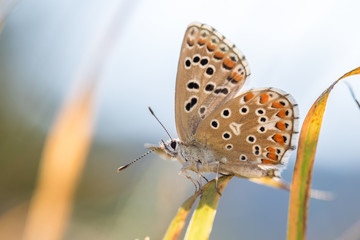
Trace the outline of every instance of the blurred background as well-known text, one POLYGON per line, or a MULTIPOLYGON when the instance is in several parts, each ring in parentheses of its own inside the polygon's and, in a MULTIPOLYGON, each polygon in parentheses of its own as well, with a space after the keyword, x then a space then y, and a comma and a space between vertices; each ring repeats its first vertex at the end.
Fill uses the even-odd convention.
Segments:
MULTIPOLYGON (((176 135, 174 112, 174 93, 178 59, 183 35, 189 23, 195 21, 206 23, 214 27, 236 45, 247 57, 252 74, 247 87, 276 87, 292 94, 300 106, 301 123, 315 99, 337 78, 360 65, 359 0, 295 1, 276 0, 272 1, 251 0, 231 1, 189 1, 140 0, 74 1, 33 0, 11 1, 0 1, 0 20, 3 26, 0 35, 0 239, 20 239, 23 233, 41 171, 45 143, 62 111, 80 91, 93 83, 93 127, 92 141, 74 184, 73 199, 63 232, 58 235, 60 239, 144 239, 147 235, 152 239, 161 239, 178 208, 194 191, 192 183, 177 174, 181 167, 179 163, 161 160, 158 156, 151 155, 119 174, 115 170, 145 152, 144 143, 157 143, 168 136, 147 110, 150 105, 172 135, 176 135)), ((359 227, 360 215, 360 156, 360 112, 344 83, 339 83, 330 95, 319 140, 313 175, 312 188, 334 192, 336 198, 332 201, 310 200, 307 239, 360 239, 359 227)), ((229 183, 220 201, 211 239, 285 239, 289 193, 255 184, 243 179, 236 178, 229 183)), ((294 152, 284 173, 284 179, 290 183, 296 154, 294 152)), ((360 77, 351 77, 346 80, 353 87, 356 97, 360 98, 360 77)), ((58 183, 62 183, 67 176, 66 169, 59 169, 58 183)), ((52 222, 43 222, 45 230, 52 222)))

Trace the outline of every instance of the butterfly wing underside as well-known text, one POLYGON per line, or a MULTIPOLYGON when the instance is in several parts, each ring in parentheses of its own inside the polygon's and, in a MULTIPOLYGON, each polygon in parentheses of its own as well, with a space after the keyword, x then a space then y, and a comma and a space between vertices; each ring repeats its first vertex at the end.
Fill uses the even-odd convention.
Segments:
POLYGON ((175 106, 176 126, 179 138, 184 142, 190 142, 195 140, 194 136, 200 123, 223 104, 232 99, 244 84, 247 77, 250 73, 247 62, 239 50, 223 36, 208 25, 193 23, 188 26, 182 45, 178 67, 178 71, 176 83, 175 106))
POLYGON ((233 166, 238 166, 246 162, 255 164, 264 167, 262 168, 276 169, 280 166, 286 164, 289 154, 289 150, 293 150, 297 135, 298 127, 298 110, 297 105, 291 96, 278 89, 270 88, 266 89, 253 89, 243 93, 237 97, 231 100, 212 113, 199 124, 195 137, 197 142, 211 150, 216 159, 230 167, 233 166))

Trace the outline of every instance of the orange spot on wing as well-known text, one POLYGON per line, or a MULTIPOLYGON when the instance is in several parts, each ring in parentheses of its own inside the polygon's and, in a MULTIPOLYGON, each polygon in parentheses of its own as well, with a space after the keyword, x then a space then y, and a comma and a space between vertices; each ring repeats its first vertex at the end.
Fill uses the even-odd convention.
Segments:
POLYGON ((266 156, 270 159, 275 160, 276 162, 277 158, 277 155, 274 153, 268 153, 266 156))
POLYGON ((207 48, 210 52, 211 51, 215 50, 216 46, 217 45, 215 45, 210 42, 208 42, 207 44, 207 48))
POLYGON ((281 145, 284 145, 285 141, 284 142, 284 137, 280 134, 276 134, 272 137, 274 140, 275 141, 281 145))
POLYGON ((275 126, 277 126, 275 127, 281 130, 286 130, 286 127, 284 122, 282 121, 278 121, 280 122, 277 122, 275 126))
POLYGON ((284 119, 286 116, 286 110, 284 109, 282 110, 280 110, 277 115, 279 117, 284 119))
POLYGON ((222 59, 224 57, 224 53, 220 51, 216 51, 214 55, 216 59, 217 58, 218 59, 222 59))
POLYGON ((272 105, 273 108, 283 108, 284 106, 278 101, 274 101, 272 105))
POLYGON ((243 78, 241 75, 237 74, 233 79, 233 80, 238 81, 242 80, 243 78))
POLYGON ((226 58, 223 63, 226 68, 230 69, 234 67, 236 63, 229 58, 226 58))
POLYGON ((198 41, 198 42, 200 45, 204 45, 205 44, 207 40, 203 38, 199 38, 198 41))
POLYGON ((231 72, 228 79, 231 80, 233 80, 237 82, 243 79, 243 77, 235 72, 234 70, 233 72, 231 72))
POLYGON ((266 159, 261 159, 262 163, 265 164, 275 164, 275 161, 274 160, 266 159))
POLYGON ((246 102, 253 98, 254 96, 255 95, 251 92, 247 94, 246 94, 244 98, 245 102, 246 102))
POLYGON ((274 153, 275 153, 276 149, 272 147, 268 147, 267 150, 268 151, 274 153))
POLYGON ((267 93, 263 93, 262 95, 261 93, 260 99, 260 103, 263 104, 269 101, 269 97, 270 98, 268 94, 267 93))
POLYGON ((187 39, 187 43, 189 46, 193 46, 194 44, 194 40, 189 38, 187 39))

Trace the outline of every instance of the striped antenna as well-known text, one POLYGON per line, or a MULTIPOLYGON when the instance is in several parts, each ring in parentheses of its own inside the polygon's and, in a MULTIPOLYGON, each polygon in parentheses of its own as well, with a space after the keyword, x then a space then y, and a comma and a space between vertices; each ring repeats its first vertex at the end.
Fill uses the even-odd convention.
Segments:
POLYGON ((125 169, 139 160, 146 156, 154 151, 158 150, 161 147, 156 147, 158 148, 154 148, 145 153, 131 162, 125 165, 118 168, 117 171, 118 172, 119 172, 125 169))

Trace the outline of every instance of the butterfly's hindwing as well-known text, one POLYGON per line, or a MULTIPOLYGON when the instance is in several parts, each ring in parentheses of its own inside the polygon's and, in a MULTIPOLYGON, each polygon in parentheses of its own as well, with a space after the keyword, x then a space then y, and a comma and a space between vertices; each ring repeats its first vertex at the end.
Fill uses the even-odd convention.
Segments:
POLYGON ((268 89, 256 89, 250 90, 231 100, 209 115, 205 120, 201 122, 196 132, 195 138, 198 143, 206 146, 214 155, 217 160, 226 159, 226 164, 237 164, 240 162, 245 162, 267 167, 271 168, 286 164, 287 152, 294 148, 298 122, 298 112, 297 105, 293 99, 287 94, 279 90, 270 88, 268 89))
POLYGON ((178 134, 181 140, 186 142, 190 142, 194 140, 194 136, 199 124, 203 120, 222 105, 234 97, 238 91, 243 85, 247 77, 250 73, 245 58, 235 46, 228 41, 219 33, 209 26, 202 24, 194 23, 189 25, 183 41, 178 67, 176 86, 175 106, 176 112, 176 125, 178 134))

